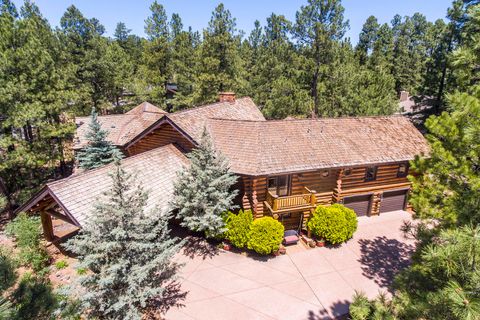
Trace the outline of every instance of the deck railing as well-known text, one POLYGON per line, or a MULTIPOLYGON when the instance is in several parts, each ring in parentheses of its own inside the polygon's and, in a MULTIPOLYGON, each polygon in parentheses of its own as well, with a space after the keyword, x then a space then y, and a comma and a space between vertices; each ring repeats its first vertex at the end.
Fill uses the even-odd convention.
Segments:
POLYGON ((315 207, 317 201, 315 191, 309 189, 305 187, 304 193, 298 195, 282 196, 275 195, 268 191, 267 190, 266 202, 272 213, 284 211, 289 210, 296 210, 309 209, 315 207))

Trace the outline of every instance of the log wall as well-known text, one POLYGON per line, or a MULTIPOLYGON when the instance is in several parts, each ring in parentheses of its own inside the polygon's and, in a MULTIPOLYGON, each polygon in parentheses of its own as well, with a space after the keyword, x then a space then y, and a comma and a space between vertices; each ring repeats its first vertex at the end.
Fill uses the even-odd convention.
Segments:
POLYGON ((192 143, 184 136, 169 124, 164 122, 160 127, 156 129, 128 148, 127 147, 126 153, 130 156, 134 155, 173 143, 180 147, 186 152, 188 152, 194 147, 192 143))
MULTIPOLYGON (((328 177, 321 174, 326 170, 321 170, 299 173, 290 174, 290 194, 294 195, 306 193, 305 187, 316 192, 317 204, 326 205, 341 201, 344 197, 358 194, 373 193, 371 210, 371 214, 378 214, 380 207, 380 201, 384 191, 393 190, 410 187, 410 183, 406 177, 397 177, 398 168, 401 163, 391 163, 393 164, 382 165, 377 167, 376 180, 364 182, 366 167, 358 167, 350 168, 350 174, 346 175, 348 169, 332 169, 328 170, 328 177)), ((269 210, 262 205, 266 199, 268 176, 262 176, 254 177, 248 176, 241 176, 241 180, 243 184, 242 195, 237 202, 243 209, 252 209, 255 219, 269 214, 269 210)), ((292 224, 291 220, 299 221, 298 214, 291 214, 288 218, 284 218, 286 224, 292 224)), ((305 211, 303 221, 306 222, 310 215, 310 211, 305 211)))

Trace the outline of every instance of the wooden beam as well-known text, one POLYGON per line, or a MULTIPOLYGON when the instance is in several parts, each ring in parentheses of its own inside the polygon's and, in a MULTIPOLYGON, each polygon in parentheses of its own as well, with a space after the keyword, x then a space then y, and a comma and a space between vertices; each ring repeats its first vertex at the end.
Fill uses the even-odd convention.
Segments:
POLYGON ((52 221, 50 216, 44 211, 42 211, 40 215, 41 215, 41 221, 44 235, 47 241, 53 241, 55 236, 54 237, 53 226, 52 221))
POLYGON ((51 209, 47 209, 49 210, 45 210, 44 212, 49 215, 59 219, 73 225, 75 225, 71 219, 70 219, 66 216, 55 211, 51 209))

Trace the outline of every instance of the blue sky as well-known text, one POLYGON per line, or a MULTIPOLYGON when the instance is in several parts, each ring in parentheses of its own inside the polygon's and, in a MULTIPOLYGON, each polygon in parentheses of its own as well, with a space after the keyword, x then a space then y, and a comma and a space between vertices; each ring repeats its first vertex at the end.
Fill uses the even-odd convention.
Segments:
MULTIPOLYGON (((144 21, 149 14, 149 6, 154 1, 128 0, 36 0, 35 3, 39 6, 42 13, 54 27, 58 25, 61 17, 69 5, 73 4, 79 8, 87 18, 96 17, 106 27, 108 35, 112 35, 115 28, 116 23, 120 21, 125 22, 128 28, 132 29, 132 33, 142 36, 144 35, 144 21)), ((428 20, 434 21, 439 18, 445 18, 447 8, 451 5, 452 0, 344 0, 345 16, 350 22, 350 29, 345 36, 351 38, 353 44, 357 42, 359 32, 368 16, 375 15, 382 22, 389 22, 396 13, 403 15, 411 15, 416 12, 424 13, 428 20)), ((264 26, 266 17, 272 13, 283 14, 289 19, 293 21, 297 10, 308 1, 305 0, 224 0, 223 2, 237 20, 237 28, 248 32, 253 28, 253 23, 257 18, 264 26)), ((191 26, 196 30, 200 30, 207 26, 211 13, 220 0, 164 0, 159 2, 164 5, 169 16, 173 13, 179 13, 183 21, 185 27, 191 26)), ((24 2, 21 0, 13 0, 18 7, 24 2)))

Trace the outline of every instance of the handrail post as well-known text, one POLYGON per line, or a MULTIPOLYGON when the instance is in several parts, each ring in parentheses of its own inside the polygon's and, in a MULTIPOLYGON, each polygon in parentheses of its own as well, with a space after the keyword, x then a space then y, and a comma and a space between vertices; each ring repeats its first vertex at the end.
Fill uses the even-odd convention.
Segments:
POLYGON ((313 190, 311 190, 310 200, 310 204, 313 206, 315 206, 317 201, 315 191, 313 190))
POLYGON ((273 205, 272 207, 273 211, 277 211, 278 209, 278 197, 279 196, 275 195, 271 198, 273 198, 273 205))

